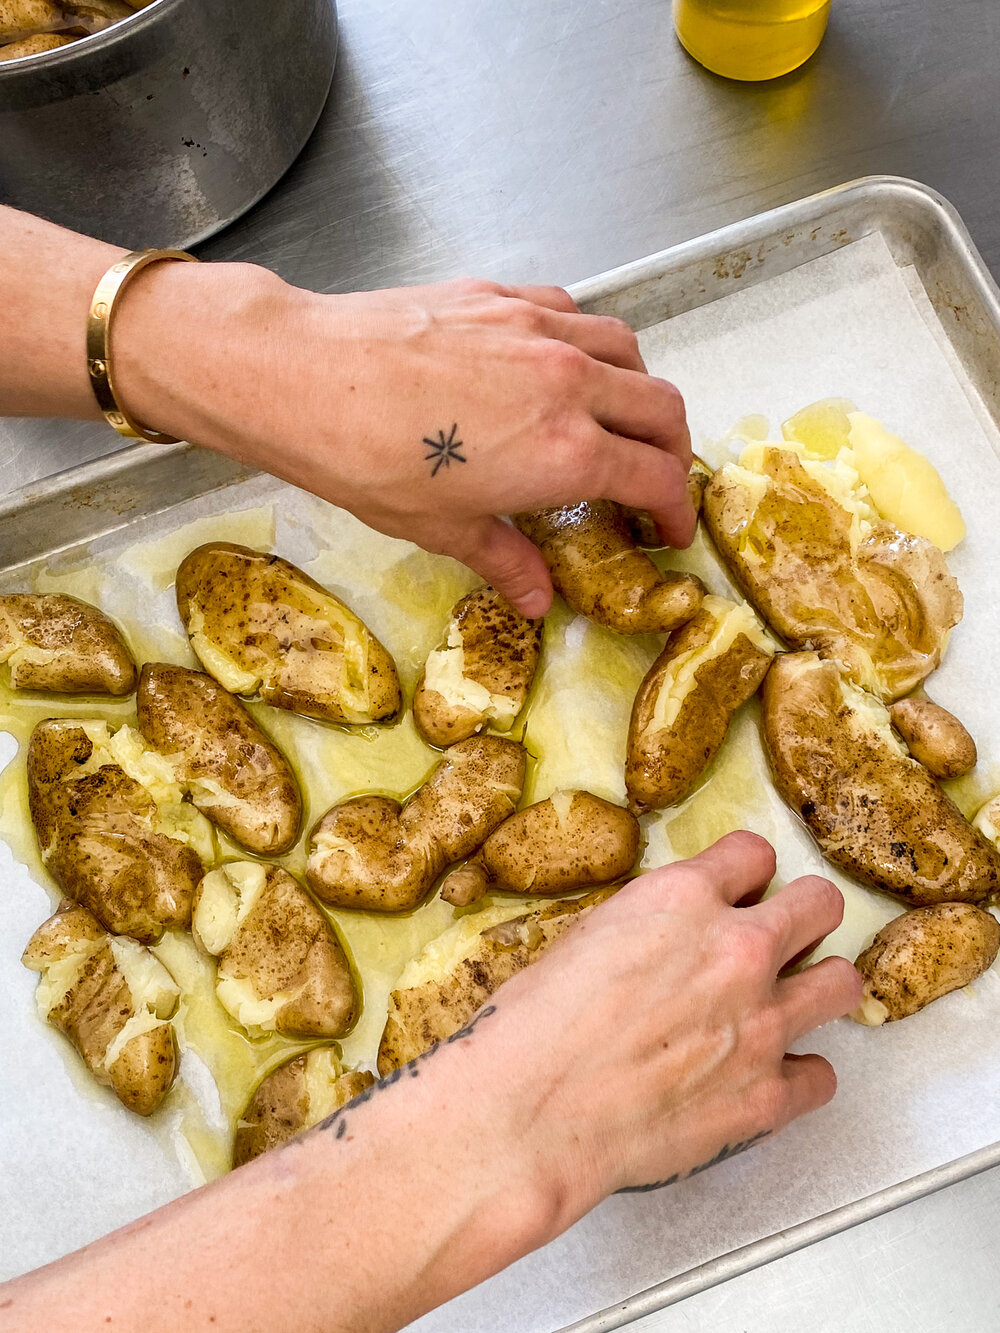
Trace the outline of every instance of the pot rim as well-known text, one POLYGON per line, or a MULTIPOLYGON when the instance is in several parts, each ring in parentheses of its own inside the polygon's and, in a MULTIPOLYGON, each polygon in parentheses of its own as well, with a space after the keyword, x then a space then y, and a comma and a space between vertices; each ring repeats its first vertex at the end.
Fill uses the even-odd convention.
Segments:
POLYGON ((86 59, 87 53, 105 50, 130 40, 131 35, 158 22, 161 15, 175 9, 186 0, 152 0, 149 4, 103 29, 53 50, 35 53, 0 62, 0 80, 35 70, 60 67, 76 60, 86 59))

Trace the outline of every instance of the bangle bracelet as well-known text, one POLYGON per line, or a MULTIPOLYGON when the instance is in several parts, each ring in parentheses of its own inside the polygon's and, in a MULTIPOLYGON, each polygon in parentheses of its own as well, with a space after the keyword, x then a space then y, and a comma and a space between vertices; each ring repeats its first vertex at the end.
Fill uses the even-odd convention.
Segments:
POLYGON ((160 260, 176 260, 198 262, 194 255, 175 249, 150 249, 129 253, 114 263, 101 278, 92 297, 87 319, 86 348, 88 374, 98 405, 109 424, 123 436, 158 443, 178 443, 174 437, 146 429, 130 418, 118 402, 114 387, 110 346, 111 321, 116 302, 128 282, 145 267, 160 260))

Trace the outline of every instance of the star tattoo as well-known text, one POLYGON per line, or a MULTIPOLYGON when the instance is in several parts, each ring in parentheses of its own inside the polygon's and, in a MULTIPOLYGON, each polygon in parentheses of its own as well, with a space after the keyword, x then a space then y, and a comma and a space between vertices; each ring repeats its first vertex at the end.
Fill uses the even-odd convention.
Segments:
POLYGON ((449 467, 452 461, 463 463, 467 461, 466 457, 458 451, 463 448, 463 441, 456 439, 457 429, 457 423, 453 423, 450 432, 446 437, 444 430, 439 430, 436 439, 424 437, 422 442, 430 449, 425 460, 434 462, 430 476, 434 477, 442 466, 449 467))

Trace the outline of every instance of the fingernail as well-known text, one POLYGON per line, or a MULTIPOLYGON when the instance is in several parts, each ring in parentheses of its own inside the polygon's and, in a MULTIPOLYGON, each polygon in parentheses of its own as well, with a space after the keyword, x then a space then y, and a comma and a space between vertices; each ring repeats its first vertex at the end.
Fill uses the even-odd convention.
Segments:
POLYGON ((551 596, 544 589, 535 589, 518 599, 517 605, 520 612, 523 616, 530 619, 542 617, 550 607, 551 596))

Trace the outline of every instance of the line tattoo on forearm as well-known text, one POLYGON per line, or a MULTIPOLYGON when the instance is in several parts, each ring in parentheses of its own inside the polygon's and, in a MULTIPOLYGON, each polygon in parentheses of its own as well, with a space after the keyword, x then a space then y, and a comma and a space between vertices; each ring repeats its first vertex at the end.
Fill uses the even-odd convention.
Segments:
POLYGON ((398 1067, 365 1089, 344 1106, 313 1126, 307 1133, 290 1142, 300 1142, 318 1132, 333 1130, 336 1139, 342 1139, 347 1131, 350 1114, 372 1099, 375 1095, 384 1092, 405 1079, 419 1077, 422 1065, 446 1046, 469 1039, 479 1024, 496 1012, 496 1006, 491 1004, 481 1009, 468 1023, 406 1064, 398 1067))
POLYGON ((725 1160, 740 1154, 771 1134, 770 1129, 758 1133, 746 1140, 724 1145, 712 1158, 686 1172, 676 1173, 665 1179, 643 1185, 624 1187, 616 1193, 647 1193, 664 1188, 694 1176, 725 1160))
POLYGON ((422 441, 429 451, 424 460, 432 463, 431 476, 436 476, 441 467, 448 468, 452 462, 461 463, 467 462, 465 455, 459 452, 464 446, 463 441, 457 438, 457 423, 453 423, 450 432, 446 435, 443 429, 438 430, 436 438, 424 437, 422 441))

